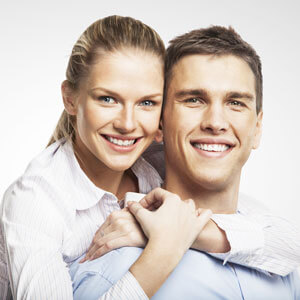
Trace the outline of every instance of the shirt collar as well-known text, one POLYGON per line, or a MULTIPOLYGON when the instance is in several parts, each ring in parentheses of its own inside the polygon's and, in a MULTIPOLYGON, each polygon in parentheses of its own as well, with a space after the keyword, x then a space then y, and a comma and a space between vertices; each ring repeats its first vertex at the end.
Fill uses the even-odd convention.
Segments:
POLYGON ((107 199, 113 200, 117 203, 117 198, 113 194, 102 189, 96 186, 87 176, 83 171, 80 166, 75 156, 73 148, 71 141, 66 141, 62 146, 62 150, 65 154, 68 162, 69 168, 66 168, 66 171, 70 173, 68 174, 73 182, 76 196, 72 201, 74 202, 76 210, 83 210, 88 209, 97 204, 105 195, 107 199))
MULTIPOLYGON (((94 206, 101 200, 102 200, 100 204, 106 212, 111 212, 120 208, 117 197, 113 194, 98 187, 88 178, 81 168, 75 156, 72 141, 68 140, 60 140, 61 144, 60 148, 66 160, 67 164, 62 171, 65 173, 64 178, 70 178, 76 192, 68 194, 74 198, 69 200, 74 202, 76 210, 85 210, 94 206)), ((146 160, 141 157, 135 163, 132 167, 132 170, 138 180, 139 192, 145 194, 149 192, 153 189, 161 185, 163 181, 158 173, 146 160)), ((62 182, 62 189, 67 187, 72 188, 69 184, 64 187, 62 182)))

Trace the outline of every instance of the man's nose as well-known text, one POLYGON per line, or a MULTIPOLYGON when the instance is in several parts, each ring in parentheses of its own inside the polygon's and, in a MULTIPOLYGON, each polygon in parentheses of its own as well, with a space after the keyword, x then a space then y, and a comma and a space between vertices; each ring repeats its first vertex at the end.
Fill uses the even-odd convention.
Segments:
POLYGON ((133 132, 136 129, 137 123, 134 108, 130 106, 131 107, 123 107, 121 111, 119 113, 117 117, 114 122, 114 128, 121 133, 124 134, 133 132))
POLYGON ((229 125, 228 122, 225 111, 223 106, 219 104, 212 104, 207 107, 207 108, 203 114, 201 125, 201 129, 212 134, 217 135, 219 134, 227 131, 229 125))

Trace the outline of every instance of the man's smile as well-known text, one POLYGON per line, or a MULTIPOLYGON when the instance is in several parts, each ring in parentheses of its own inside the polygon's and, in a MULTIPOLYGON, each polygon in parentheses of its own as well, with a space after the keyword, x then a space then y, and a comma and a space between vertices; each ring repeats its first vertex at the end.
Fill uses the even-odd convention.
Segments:
POLYGON ((201 138, 203 139, 194 139, 190 141, 190 142, 192 146, 198 153, 202 154, 207 157, 222 157, 229 153, 232 149, 234 147, 234 143, 228 140, 222 139, 201 138))

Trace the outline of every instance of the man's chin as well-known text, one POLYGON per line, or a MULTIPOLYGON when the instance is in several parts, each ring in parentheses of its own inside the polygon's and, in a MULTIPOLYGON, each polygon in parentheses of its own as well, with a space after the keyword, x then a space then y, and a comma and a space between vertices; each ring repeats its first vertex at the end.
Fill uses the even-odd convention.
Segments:
POLYGON ((220 176, 220 174, 219 173, 217 177, 216 175, 214 176, 211 175, 207 176, 198 176, 195 182, 195 184, 199 186, 199 188, 204 189, 210 191, 218 192, 219 191, 223 191, 228 186, 229 182, 229 180, 227 176, 220 176))

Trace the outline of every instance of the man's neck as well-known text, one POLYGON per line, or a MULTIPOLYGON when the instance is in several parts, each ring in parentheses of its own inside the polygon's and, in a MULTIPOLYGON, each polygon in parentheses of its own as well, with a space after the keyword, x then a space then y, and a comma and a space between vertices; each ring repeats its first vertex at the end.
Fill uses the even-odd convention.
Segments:
POLYGON ((226 214, 235 213, 237 209, 238 196, 239 188, 239 178, 229 184, 219 185, 221 184, 206 183, 196 182, 186 179, 185 181, 182 177, 176 176, 172 176, 166 169, 166 176, 164 186, 164 188, 171 192, 178 194, 183 200, 190 199, 194 200, 197 208, 204 208, 211 209, 215 213, 221 213, 226 214))

